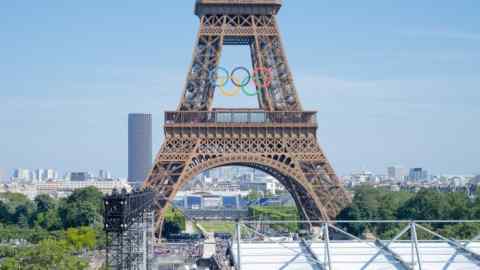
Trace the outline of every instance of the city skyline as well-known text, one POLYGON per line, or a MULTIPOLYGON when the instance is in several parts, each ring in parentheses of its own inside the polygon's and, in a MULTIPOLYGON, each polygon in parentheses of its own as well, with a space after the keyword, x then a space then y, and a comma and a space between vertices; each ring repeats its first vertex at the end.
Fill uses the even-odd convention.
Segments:
MULTIPOLYGON (((409 168, 422 166, 435 173, 479 174, 477 158, 480 153, 478 120, 480 116, 477 68, 480 62, 480 37, 478 11, 479 3, 470 1, 447 3, 404 1, 400 3, 353 3, 348 7, 335 3, 311 2, 312 9, 305 10, 304 3, 285 1, 288 12, 280 12, 279 17, 293 74, 305 109, 319 110, 320 142, 340 176, 363 167, 382 172, 391 163, 399 163, 409 168), (316 42, 309 42, 313 35, 316 42)), ((76 171, 84 171, 99 166, 110 169, 115 175, 127 176, 127 124, 124 117, 130 112, 145 111, 153 112, 153 155, 157 152, 162 141, 163 110, 175 110, 184 85, 186 67, 191 60, 192 32, 196 31, 197 21, 191 14, 193 1, 172 2, 168 8, 150 0, 140 6, 123 3, 85 1, 61 6, 45 3, 29 3, 27 8, 21 3, 0 3, 0 27, 6 41, 0 51, 1 88, 0 125, 2 129, 0 167, 7 176, 14 167, 72 168, 76 171), (176 31, 164 26, 174 19, 179 21, 176 31), (171 36, 175 43, 160 41, 159 36, 171 36)), ((245 49, 226 48, 222 65, 228 68, 246 64, 243 60, 247 54, 245 49)), ((253 105, 254 98, 223 98, 219 96, 217 105, 246 104, 253 105)))
MULTIPOLYGON (((88 169, 84 170, 64 169, 41 168, 37 167, 28 168, 24 167, 16 167, 10 171, 4 172, 0 167, 0 182, 3 180, 10 180, 15 178, 19 171, 28 171, 31 180, 35 180, 37 177, 36 175, 39 170, 43 170, 44 172, 53 171, 56 177, 45 180, 56 180, 67 179, 71 173, 87 173, 92 179, 97 178, 107 178, 124 180, 128 180, 128 175, 122 175, 112 174, 110 170, 104 168, 102 169, 88 169), (108 177, 104 177, 101 175, 108 175, 108 177)), ((407 167, 399 164, 391 165, 391 164, 379 171, 371 170, 368 168, 362 168, 354 169, 344 174, 338 175, 343 178, 353 176, 351 175, 368 173, 377 176, 391 178, 398 178, 397 180, 401 179, 394 175, 398 174, 389 172, 392 168, 404 170, 403 175, 404 180, 408 180, 410 176, 411 171, 417 169, 422 169, 427 170, 429 177, 469 177, 473 178, 480 175, 479 173, 460 173, 438 172, 434 172, 428 171, 428 168, 416 167, 407 167)), ((209 175, 214 178, 221 176, 226 177, 225 181, 235 178, 238 174, 239 171, 259 171, 256 169, 243 166, 226 166, 215 169, 206 171, 196 176, 196 177, 200 177, 203 175, 209 175), (215 177, 210 174, 216 171, 215 177)), ((259 174, 269 175, 269 173, 259 172, 259 174)))

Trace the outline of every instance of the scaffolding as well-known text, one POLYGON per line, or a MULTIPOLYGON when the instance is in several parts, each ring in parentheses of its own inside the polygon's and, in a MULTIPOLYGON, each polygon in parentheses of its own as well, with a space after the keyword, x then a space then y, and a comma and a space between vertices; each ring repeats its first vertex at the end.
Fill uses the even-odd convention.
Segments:
POLYGON ((106 233, 107 244, 106 247, 106 264, 108 269, 117 270, 147 270, 151 269, 151 261, 153 253, 153 240, 154 236, 153 232, 154 214, 153 206, 154 192, 147 190, 145 191, 128 193, 124 191, 120 193, 115 192, 111 195, 104 198, 105 213, 104 220, 104 226, 106 233))

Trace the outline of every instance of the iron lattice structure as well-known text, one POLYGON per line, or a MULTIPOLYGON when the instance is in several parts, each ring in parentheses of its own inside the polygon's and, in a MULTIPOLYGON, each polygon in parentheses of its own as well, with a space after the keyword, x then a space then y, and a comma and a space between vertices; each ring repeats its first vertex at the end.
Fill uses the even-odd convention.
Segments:
POLYGON ((145 186, 153 188, 156 192, 157 220, 157 231, 161 230, 165 208, 173 199, 180 188, 193 177, 206 170, 227 165, 247 166, 262 170, 278 179, 292 195, 305 220, 327 220, 333 218, 350 200, 321 148, 317 142, 317 132, 316 112, 303 111, 284 52, 275 16, 281 7, 281 1, 275 0, 198 0, 195 7, 195 13, 200 17, 200 28, 191 66, 181 100, 176 112, 165 112, 165 140, 157 156, 153 169, 145 182, 145 186), (211 107, 216 85, 210 74, 218 67, 223 45, 242 45, 250 47, 253 69, 270 71, 267 79, 265 74, 258 74, 260 84, 257 88, 259 109, 215 109, 211 107), (266 79, 271 83, 265 84, 266 79))
POLYGON ((106 232, 107 242, 107 249, 106 263, 108 269, 119 270, 144 270, 151 269, 150 262, 153 252, 153 237, 154 213, 153 208, 154 192, 147 190, 143 192, 124 193, 115 193, 104 198, 105 213, 104 214, 104 227, 106 232))

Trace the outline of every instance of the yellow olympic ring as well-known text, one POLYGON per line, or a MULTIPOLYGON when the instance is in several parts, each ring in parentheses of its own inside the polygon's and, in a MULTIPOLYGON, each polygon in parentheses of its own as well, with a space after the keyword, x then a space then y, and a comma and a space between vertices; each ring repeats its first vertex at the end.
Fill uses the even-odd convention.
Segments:
MULTIPOLYGON (((241 88, 242 87, 234 85, 236 86, 231 90, 229 91, 225 89, 225 84, 221 84, 221 85, 216 86, 220 88, 220 93, 221 91, 222 95, 230 97, 238 95, 240 92, 241 88)), ((236 80, 238 78, 232 77, 231 76, 232 80, 236 80)))

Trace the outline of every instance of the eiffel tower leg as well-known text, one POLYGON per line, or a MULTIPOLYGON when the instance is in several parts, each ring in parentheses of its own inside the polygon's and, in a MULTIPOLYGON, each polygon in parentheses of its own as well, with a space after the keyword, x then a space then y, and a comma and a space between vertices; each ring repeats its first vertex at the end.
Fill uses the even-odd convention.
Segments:
MULTIPOLYGON (((215 87, 214 82, 211 78, 210 72, 216 69, 219 63, 220 56, 223 45, 223 35, 199 35, 198 40, 193 53, 193 60, 187 78, 185 87, 178 110, 187 111, 193 110, 198 111, 206 111, 211 109, 215 87)), ((201 21, 205 20, 203 17, 201 21)))
POLYGON ((255 31, 254 41, 251 46, 252 50, 252 62, 255 69, 266 69, 270 70, 269 75, 271 82, 268 89, 263 89, 260 102, 261 108, 277 111, 301 111, 302 109, 288 64, 282 45, 280 33, 277 31, 273 34, 257 33, 257 28, 272 27, 278 29, 275 17, 263 15, 264 16, 253 16, 254 23, 253 27, 255 31))
POLYGON ((307 148, 303 148, 309 152, 300 153, 296 154, 296 158, 304 177, 314 191, 315 195, 320 201, 321 204, 326 211, 324 214, 324 219, 333 219, 344 207, 350 203, 350 197, 335 173, 333 169, 320 146, 318 144, 314 139, 311 139, 303 145, 307 148))
POLYGON ((161 236, 161 232, 165 211, 173 200, 180 186, 180 179, 187 163, 190 160, 196 144, 196 140, 187 138, 166 138, 156 158, 155 163, 149 175, 144 184, 144 187, 151 188, 156 191, 156 200, 155 198, 156 214, 155 231, 159 239, 161 236))

